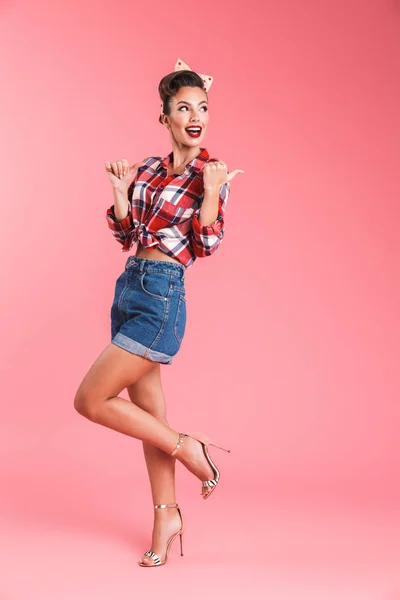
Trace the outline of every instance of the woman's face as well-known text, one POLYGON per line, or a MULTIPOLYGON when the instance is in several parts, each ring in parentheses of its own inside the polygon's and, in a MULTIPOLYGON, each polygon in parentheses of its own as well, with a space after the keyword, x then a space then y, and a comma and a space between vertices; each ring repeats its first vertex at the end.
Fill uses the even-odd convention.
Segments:
POLYGON ((206 92, 198 87, 185 86, 180 88, 175 96, 171 98, 170 111, 170 115, 164 115, 164 122, 173 137, 178 144, 190 147, 200 146, 204 138, 208 126, 209 118, 207 96, 206 92), (200 127, 201 131, 198 137, 192 137, 187 130, 188 127, 200 127))

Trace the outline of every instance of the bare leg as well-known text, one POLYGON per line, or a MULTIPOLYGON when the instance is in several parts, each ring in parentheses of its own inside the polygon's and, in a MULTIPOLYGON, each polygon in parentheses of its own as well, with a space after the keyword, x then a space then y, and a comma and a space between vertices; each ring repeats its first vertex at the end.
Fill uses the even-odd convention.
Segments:
MULTIPOLYGON (((75 397, 74 404, 77 411, 88 419, 122 433, 141 440, 158 448, 169 454, 174 449, 179 438, 178 432, 148 412, 124 398, 117 396, 122 390, 138 381, 154 366, 154 362, 131 353, 115 345, 110 343, 100 355, 89 370, 79 387, 75 397)), ((209 479, 212 475, 212 470, 209 466, 201 450, 201 445, 197 441, 185 437, 185 442, 176 456, 193 474, 201 480, 209 479)))
MULTIPOLYGON (((176 458, 170 456, 158 448, 143 441, 143 449, 151 487, 153 504, 168 504, 176 502, 175 489, 175 470, 176 458)), ((155 363, 152 369, 145 374, 139 381, 127 387, 129 397, 134 404, 145 410, 162 422, 168 425, 166 414, 166 406, 164 393, 162 388, 160 364, 155 363)), ((151 546, 145 549, 150 549, 163 559, 165 554, 166 542, 171 535, 181 528, 181 521, 177 509, 171 507, 163 510, 154 509, 154 521, 151 546)), ((142 556, 141 561, 151 565, 154 561, 148 556, 142 556)))
POLYGON ((76 394, 74 404, 77 411, 88 419, 122 433, 136 438, 151 444, 168 453, 172 452, 178 439, 178 433, 173 430, 149 413, 121 397, 117 396, 123 389, 138 380, 150 370, 155 363, 126 351, 111 343, 102 353, 91 367, 82 382, 76 394))

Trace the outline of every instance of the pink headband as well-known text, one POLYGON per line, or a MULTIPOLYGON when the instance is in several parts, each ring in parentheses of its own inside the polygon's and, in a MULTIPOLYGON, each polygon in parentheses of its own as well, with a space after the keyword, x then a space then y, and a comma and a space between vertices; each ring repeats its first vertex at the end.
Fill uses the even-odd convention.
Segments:
MULTIPOLYGON (((213 82, 214 78, 212 76, 204 74, 198 73, 198 74, 203 80, 204 84, 203 88, 207 93, 213 82)), ((185 62, 178 58, 175 65, 174 70, 175 71, 186 70, 188 70, 192 71, 192 70, 185 62)), ((163 113, 162 106, 163 108, 163 103, 161 103, 161 114, 163 113)))

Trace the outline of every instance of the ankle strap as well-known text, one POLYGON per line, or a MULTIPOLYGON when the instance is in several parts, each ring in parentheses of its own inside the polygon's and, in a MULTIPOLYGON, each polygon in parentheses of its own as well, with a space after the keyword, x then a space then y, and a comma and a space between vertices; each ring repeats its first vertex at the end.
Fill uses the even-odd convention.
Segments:
POLYGON ((169 504, 164 504, 154 505, 154 508, 158 509, 162 508, 166 508, 171 507, 178 508, 178 504, 176 503, 171 503, 169 504))
POLYGON ((177 442, 175 449, 169 454, 172 456, 176 453, 183 443, 185 435, 184 433, 179 433, 179 437, 178 444, 177 442))

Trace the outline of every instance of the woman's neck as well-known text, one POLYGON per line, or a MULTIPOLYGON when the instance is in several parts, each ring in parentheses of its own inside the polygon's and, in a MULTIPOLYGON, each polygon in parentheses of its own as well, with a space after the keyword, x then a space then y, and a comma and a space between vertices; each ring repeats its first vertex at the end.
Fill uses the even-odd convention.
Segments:
POLYGON ((199 147, 191 148, 190 152, 185 149, 180 150, 179 148, 173 146, 173 156, 169 166, 168 167, 168 175, 177 174, 183 173, 185 169, 187 164, 189 163, 197 156, 201 153, 201 149, 199 147))

